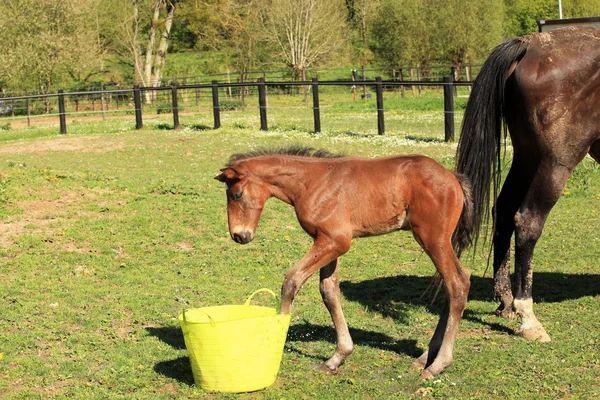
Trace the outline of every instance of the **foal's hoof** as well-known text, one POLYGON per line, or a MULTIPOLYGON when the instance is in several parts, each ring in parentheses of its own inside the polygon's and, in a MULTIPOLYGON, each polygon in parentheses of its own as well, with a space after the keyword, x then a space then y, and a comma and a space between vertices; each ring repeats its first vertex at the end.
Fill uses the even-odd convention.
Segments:
POLYGON ((550 337, 541 325, 536 327, 525 329, 521 329, 517 331, 517 334, 528 340, 533 341, 537 340, 543 343, 552 342, 550 337))
POLYGON ((409 370, 422 370, 425 368, 425 364, 419 359, 417 359, 409 366, 409 370))
POLYGON ((337 368, 335 367, 330 366, 325 362, 326 363, 322 363, 318 368, 318 370, 322 373, 326 374, 331 373, 337 371, 337 368))
POLYGON ((426 369, 421 374, 419 378, 420 381, 423 381, 432 379, 436 376, 430 372, 430 371, 426 369))

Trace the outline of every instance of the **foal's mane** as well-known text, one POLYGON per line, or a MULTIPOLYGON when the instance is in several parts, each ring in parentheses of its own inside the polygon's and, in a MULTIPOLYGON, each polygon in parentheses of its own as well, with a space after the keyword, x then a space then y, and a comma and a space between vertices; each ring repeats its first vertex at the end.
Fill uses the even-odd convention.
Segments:
POLYGON ((333 153, 326 150, 319 149, 315 149, 311 147, 298 145, 293 145, 291 146, 274 149, 267 149, 263 148, 250 151, 246 153, 238 153, 231 155, 227 164, 227 167, 231 167, 237 161, 264 156, 274 156, 278 155, 285 156, 297 156, 319 158, 337 158, 345 156, 339 153, 333 153))

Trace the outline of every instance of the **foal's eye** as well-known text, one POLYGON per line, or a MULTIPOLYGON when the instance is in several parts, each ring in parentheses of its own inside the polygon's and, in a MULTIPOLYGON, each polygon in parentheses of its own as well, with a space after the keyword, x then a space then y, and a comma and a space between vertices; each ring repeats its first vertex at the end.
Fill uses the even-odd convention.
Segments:
POLYGON ((238 193, 232 194, 233 199, 235 200, 239 200, 242 196, 243 191, 238 193))

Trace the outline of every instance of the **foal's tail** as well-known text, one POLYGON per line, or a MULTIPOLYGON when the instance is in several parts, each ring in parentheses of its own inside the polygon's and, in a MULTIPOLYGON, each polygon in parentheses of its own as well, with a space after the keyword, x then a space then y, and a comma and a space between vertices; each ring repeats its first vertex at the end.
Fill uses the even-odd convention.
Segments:
POLYGON ((472 243, 474 208, 472 197, 472 190, 471 185, 467 177, 461 174, 455 173, 463 191, 464 199, 463 209, 459 220, 452 237, 452 242, 455 253, 460 258, 462 251, 469 247, 472 243))
MULTIPOLYGON (((525 37, 511 39, 506 41, 495 48, 482 67, 474 83, 472 90, 464 115, 460 139, 458 145, 456 171, 466 176, 472 185, 474 207, 473 216, 473 228, 474 242, 476 246, 483 219, 487 219, 490 213, 490 187, 493 182, 493 201, 496 199, 501 176, 500 151, 501 132, 504 118, 504 96, 506 81, 514 69, 517 63, 524 55, 527 49, 528 41, 525 37)), ((503 135, 506 136, 506 124, 503 135)))

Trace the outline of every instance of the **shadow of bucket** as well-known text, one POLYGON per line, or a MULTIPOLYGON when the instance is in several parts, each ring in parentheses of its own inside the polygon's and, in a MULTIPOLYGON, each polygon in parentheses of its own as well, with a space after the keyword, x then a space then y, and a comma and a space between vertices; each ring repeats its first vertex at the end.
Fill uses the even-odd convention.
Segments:
POLYGON ((243 305, 218 306, 184 310, 178 318, 182 329, 185 343, 189 355, 194 381, 199 386, 208 391, 231 392, 250 392, 266 388, 274 383, 278 373, 291 316, 279 314, 279 303, 277 308, 250 305, 251 300, 258 292, 268 292, 277 300, 274 292, 268 289, 259 289, 250 295, 243 305))

